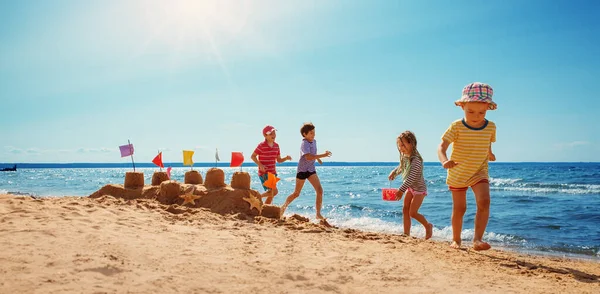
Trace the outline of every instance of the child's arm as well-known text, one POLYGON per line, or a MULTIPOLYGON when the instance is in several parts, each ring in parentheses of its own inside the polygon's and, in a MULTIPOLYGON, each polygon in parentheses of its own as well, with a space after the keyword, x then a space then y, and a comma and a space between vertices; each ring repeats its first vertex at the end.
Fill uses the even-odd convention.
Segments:
POLYGON ((253 152, 252 156, 251 154, 251 158, 257 165, 260 171, 264 171, 265 169, 264 165, 258 160, 257 156, 258 156, 256 152, 253 152))
POLYGON ((488 153, 488 160, 491 161, 495 161, 496 159, 496 158, 492 151, 491 144, 490 145, 488 153))
POLYGON ((411 161, 410 169, 408 174, 404 180, 403 183, 399 189, 399 192, 403 193, 417 181, 421 174, 423 166, 421 161, 417 157, 413 157, 411 161))
POLYGON ((442 140, 442 141, 438 148, 438 158, 439 160, 442 164, 445 169, 447 169, 455 167, 455 166, 459 164, 451 160, 448 160, 446 153, 447 149, 451 143, 444 140, 442 140))
POLYGON ((395 168, 390 172, 389 176, 388 174, 388 179, 391 181, 393 181, 397 175, 398 173, 398 169, 401 167, 399 166, 395 168))
POLYGON ((288 160, 292 160, 291 156, 289 155, 287 155, 287 156, 283 158, 279 155, 278 156, 277 161, 278 163, 282 163, 288 160))
POLYGON ((412 160, 411 158, 411 163, 409 172, 407 176, 404 180, 403 183, 396 193, 395 201, 396 200, 397 201, 401 199, 403 195, 409 187, 413 186, 414 184, 421 175, 422 171, 423 165, 421 160, 417 158, 413 158, 412 160))
POLYGON ((314 154, 306 154, 304 155, 307 160, 317 160, 324 157, 329 157, 333 154, 329 151, 325 151, 324 153, 320 154, 312 155, 314 154))

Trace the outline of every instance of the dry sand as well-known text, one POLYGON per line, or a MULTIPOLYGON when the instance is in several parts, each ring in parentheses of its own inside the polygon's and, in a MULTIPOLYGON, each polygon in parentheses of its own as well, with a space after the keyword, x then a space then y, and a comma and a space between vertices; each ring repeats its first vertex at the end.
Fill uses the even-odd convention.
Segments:
POLYGON ((600 262, 525 255, 494 250, 483 252, 450 249, 447 242, 436 242, 395 235, 363 232, 349 229, 328 228, 307 222, 300 217, 290 217, 283 221, 241 214, 221 215, 204 208, 189 208, 177 204, 165 205, 151 199, 126 200, 110 196, 45 198, 41 199, 0 195, 0 293, 382 293, 600 293, 600 262))

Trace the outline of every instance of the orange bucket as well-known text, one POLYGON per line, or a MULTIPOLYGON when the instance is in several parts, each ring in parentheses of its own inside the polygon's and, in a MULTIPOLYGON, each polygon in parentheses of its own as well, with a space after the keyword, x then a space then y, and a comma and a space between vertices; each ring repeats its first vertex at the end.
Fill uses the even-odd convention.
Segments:
POLYGON ((396 188, 383 188, 382 191, 382 199, 386 201, 395 201, 396 193, 399 190, 396 188))

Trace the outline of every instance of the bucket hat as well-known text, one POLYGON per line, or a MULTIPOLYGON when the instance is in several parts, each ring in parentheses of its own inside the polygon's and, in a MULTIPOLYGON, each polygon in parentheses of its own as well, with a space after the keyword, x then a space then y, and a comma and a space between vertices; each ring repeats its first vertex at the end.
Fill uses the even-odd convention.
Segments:
POLYGON ((492 99, 493 93, 493 89, 490 85, 483 83, 478 82, 474 82, 469 84, 463 88, 462 96, 459 100, 455 101, 455 105, 460 106, 464 103, 471 102, 479 102, 488 103, 488 110, 493 110, 497 109, 497 105, 492 99))

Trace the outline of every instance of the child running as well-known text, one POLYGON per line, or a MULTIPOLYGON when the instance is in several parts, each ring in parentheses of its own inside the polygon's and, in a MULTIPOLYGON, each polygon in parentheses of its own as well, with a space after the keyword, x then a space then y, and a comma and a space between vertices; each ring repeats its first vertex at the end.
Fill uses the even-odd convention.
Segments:
POLYGON ((281 158, 279 145, 275 142, 276 136, 276 130, 272 125, 268 125, 263 128, 263 136, 265 140, 258 144, 250 158, 258 165, 258 174, 265 191, 260 197, 267 197, 265 204, 271 204, 274 198, 278 193, 278 188, 271 189, 263 185, 268 178, 268 173, 271 173, 277 176, 276 167, 276 162, 281 163, 292 159, 288 154, 285 158, 281 158))
POLYGON ((427 189, 423 175, 423 160, 417 149, 417 141, 415 135, 410 131, 406 131, 397 136, 397 147, 400 154, 400 165, 389 173, 388 180, 393 181, 397 175, 401 174, 403 178, 403 183, 396 194, 396 200, 400 200, 406 191, 406 195, 403 205, 403 216, 404 234, 410 237, 411 221, 411 217, 420 222, 425 227, 425 238, 426 240, 432 237, 433 229, 433 225, 427 221, 425 217, 421 214, 418 211, 427 193, 427 189))
POLYGON ((477 208, 474 223, 473 250, 487 250, 492 247, 482 240, 489 218, 490 197, 488 173, 488 161, 495 161, 495 156, 492 152, 491 143, 496 141, 496 125, 485 118, 487 110, 496 110, 497 104, 492 100, 493 92, 492 86, 482 83, 477 82, 466 85, 463 89, 461 98, 455 102, 455 105, 461 107, 464 113, 464 118, 454 121, 445 132, 442 137, 442 141, 438 148, 438 157, 443 166, 447 171, 447 177, 446 182, 452 194, 453 208, 451 220, 452 224, 453 237, 452 248, 461 248, 461 234, 463 223, 463 217, 466 211, 466 193, 469 187, 474 192, 477 208), (446 152, 450 144, 453 144, 451 156, 449 160, 446 152))
POLYGON ((325 222, 325 218, 321 215, 321 211, 323 190, 318 176, 316 172, 315 164, 315 160, 322 164, 321 158, 325 157, 329 157, 333 154, 328 150, 321 154, 317 154, 317 143, 315 139, 315 126, 311 123, 306 123, 301 127, 300 132, 303 137, 302 143, 300 148, 301 156, 298 162, 295 189, 293 193, 288 196, 285 202, 282 206, 280 215, 282 216, 289 204, 300 195, 306 179, 311 183, 316 193, 316 218, 325 222))

